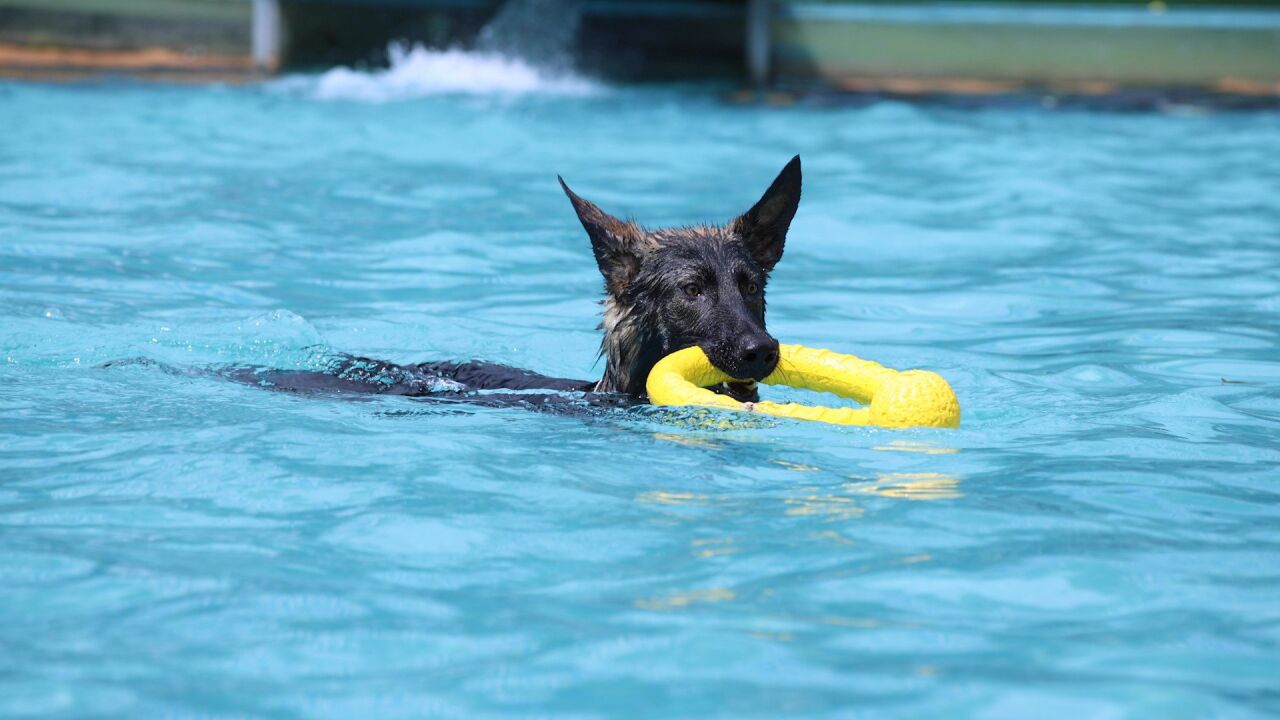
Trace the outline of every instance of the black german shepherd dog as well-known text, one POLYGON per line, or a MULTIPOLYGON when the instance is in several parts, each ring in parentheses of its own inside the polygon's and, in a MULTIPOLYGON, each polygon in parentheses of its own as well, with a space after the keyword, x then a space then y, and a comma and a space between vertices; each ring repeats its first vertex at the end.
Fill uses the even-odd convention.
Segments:
POLYGON ((644 401, 646 377, 657 361, 673 351, 696 345, 702 348, 714 365, 732 377, 742 379, 714 389, 744 402, 757 400, 756 382, 771 373, 778 361, 778 343, 765 329, 765 287, 768 275, 782 256, 786 234, 797 209, 801 192, 801 163, 798 155, 788 163, 753 208, 723 226, 699 226, 652 230, 611 216, 560 181, 590 239, 605 286, 602 355, 607 362, 603 378, 596 382, 554 378, 490 362, 430 362, 406 366, 352 356, 338 356, 327 371, 306 372, 240 368, 230 372, 233 379, 287 392, 352 393, 425 397, 486 405, 517 406, 554 410, 575 398, 596 406, 625 406, 644 401))

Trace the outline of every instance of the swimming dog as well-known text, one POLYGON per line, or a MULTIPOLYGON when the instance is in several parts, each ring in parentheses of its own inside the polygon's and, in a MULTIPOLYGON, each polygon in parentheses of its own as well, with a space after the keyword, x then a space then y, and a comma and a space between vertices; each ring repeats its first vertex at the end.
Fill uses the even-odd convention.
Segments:
POLYGON ((755 205, 724 225, 698 225, 669 229, 647 230, 635 222, 616 218, 574 192, 560 177, 560 183, 587 234, 604 283, 601 356, 606 364, 603 377, 598 382, 555 378, 490 362, 430 362, 407 366, 352 356, 336 357, 326 372, 290 372, 243 368, 233 371, 232 378, 280 390, 298 392, 351 392, 460 399, 483 404, 545 405, 553 395, 476 393, 497 390, 584 393, 593 404, 628 404, 644 400, 646 379, 653 366, 670 352, 699 345, 714 365, 736 380, 714 389, 744 402, 757 400, 756 382, 771 374, 778 361, 779 343, 765 330, 765 289, 769 275, 782 256, 787 233, 801 196, 801 163, 798 155, 785 166, 755 205))

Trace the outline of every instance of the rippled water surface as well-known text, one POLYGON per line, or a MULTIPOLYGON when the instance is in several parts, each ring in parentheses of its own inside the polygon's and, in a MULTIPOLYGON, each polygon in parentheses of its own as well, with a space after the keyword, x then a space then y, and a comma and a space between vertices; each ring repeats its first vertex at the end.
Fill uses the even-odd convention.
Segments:
POLYGON ((0 85, 0 680, 0 716, 403 717, 1262 717, 1280 707, 1280 116, 1266 113, 1099 113, 1021 108, 734 106, 714 88, 616 89, 577 80, 444 95, 378 86, 378 79, 325 76, 245 88, 0 85), (609 210, 655 225, 726 219, 748 208, 793 153, 805 160, 805 197, 770 287, 769 328, 781 339, 939 371, 954 384, 965 410, 962 430, 892 431, 785 422, 693 422, 637 411, 574 419, 477 406, 459 411, 401 397, 356 401, 291 396, 227 382, 206 369, 234 364, 307 369, 337 350, 402 361, 482 357, 567 377, 594 378, 601 282, 584 235, 555 181, 556 172, 609 210), (106 361, 142 357, 157 363, 100 367, 106 361))

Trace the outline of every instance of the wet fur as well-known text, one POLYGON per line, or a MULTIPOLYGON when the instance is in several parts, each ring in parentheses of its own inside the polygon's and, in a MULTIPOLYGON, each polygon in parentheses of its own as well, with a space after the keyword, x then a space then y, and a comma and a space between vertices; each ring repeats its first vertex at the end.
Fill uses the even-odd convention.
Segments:
POLYGON ((670 352, 694 345, 701 346, 718 368, 747 382, 732 384, 723 390, 741 399, 755 398, 754 380, 763 379, 776 363, 777 342, 765 330, 765 286, 770 272, 782 256, 786 233, 799 204, 801 185, 801 162, 797 156, 785 167, 755 207, 723 226, 701 225, 670 229, 647 230, 632 221, 621 221, 573 192, 561 179, 562 186, 586 230, 605 283, 601 354, 607 367, 595 390, 643 396, 645 379, 656 362, 670 352), (743 362, 755 345, 773 353, 774 361, 743 362), (686 297, 685 288, 695 284, 703 291, 698 298, 686 297))

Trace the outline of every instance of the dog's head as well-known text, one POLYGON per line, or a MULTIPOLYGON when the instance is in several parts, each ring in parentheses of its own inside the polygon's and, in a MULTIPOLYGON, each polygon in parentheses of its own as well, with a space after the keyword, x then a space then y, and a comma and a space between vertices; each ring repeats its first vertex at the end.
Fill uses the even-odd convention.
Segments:
POLYGON ((561 183, 588 234, 607 291, 602 352, 609 357, 604 389, 640 393, 652 364, 672 351, 696 345, 702 348, 714 365, 734 378, 760 380, 772 372, 778 361, 778 343, 765 328, 765 291, 768 275, 782 256, 786 234, 797 209, 801 191, 801 164, 798 156, 791 159, 754 207, 723 226, 696 226, 674 229, 647 230, 632 222, 614 218, 561 183))

